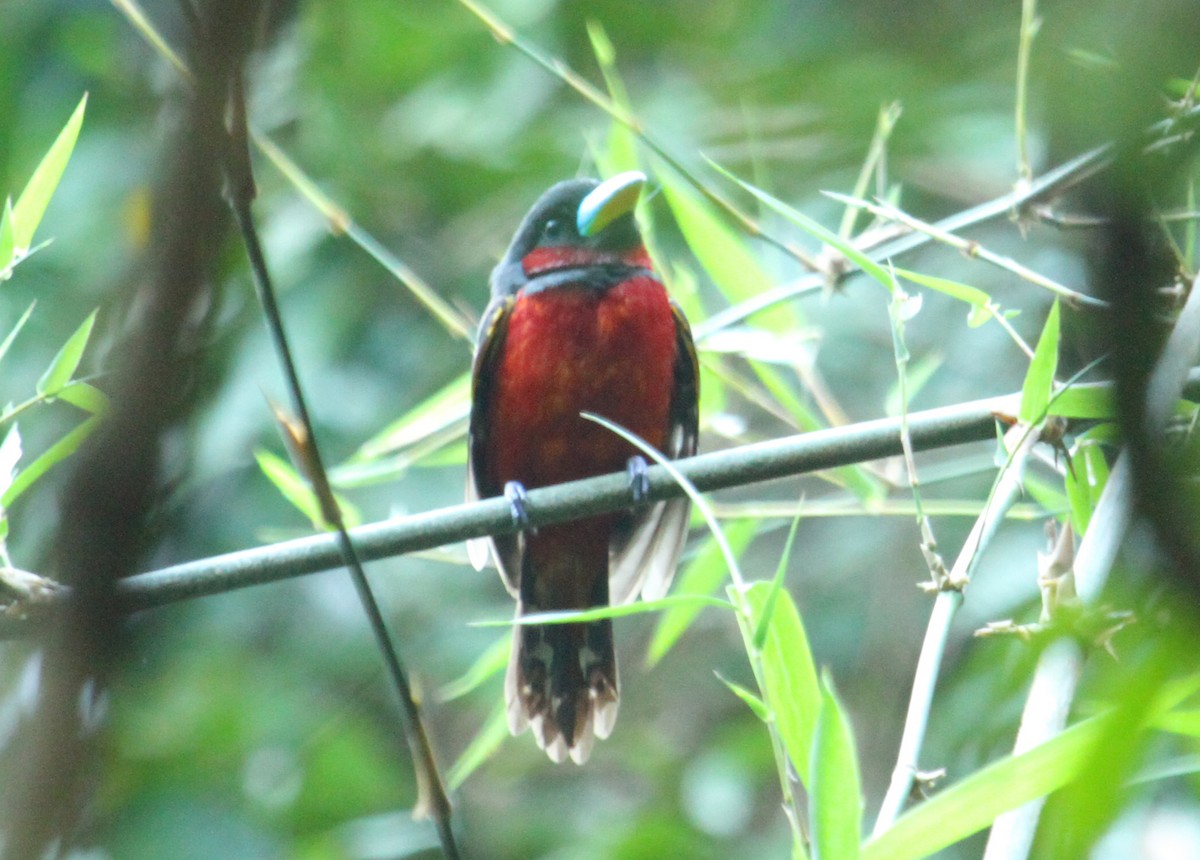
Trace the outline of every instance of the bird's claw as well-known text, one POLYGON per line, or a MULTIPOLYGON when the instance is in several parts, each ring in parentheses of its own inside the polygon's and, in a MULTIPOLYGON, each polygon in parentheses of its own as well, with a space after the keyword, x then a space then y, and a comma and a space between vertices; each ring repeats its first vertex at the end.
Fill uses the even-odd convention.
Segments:
POLYGON ((627 462, 626 468, 629 484, 629 490, 634 504, 641 504, 649 497, 650 487, 648 473, 648 465, 645 459, 640 455, 633 455, 627 462))
POLYGON ((527 492, 523 484, 517 481, 508 481, 504 488, 504 495, 509 503, 512 522, 519 530, 524 531, 529 530, 530 524, 528 509, 527 492))

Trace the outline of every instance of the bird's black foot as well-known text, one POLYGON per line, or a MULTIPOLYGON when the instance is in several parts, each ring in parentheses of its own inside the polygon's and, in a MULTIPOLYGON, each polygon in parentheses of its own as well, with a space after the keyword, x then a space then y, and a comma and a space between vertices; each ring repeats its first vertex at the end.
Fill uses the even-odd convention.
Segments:
POLYGON ((635 505, 639 505, 646 501, 650 490, 649 480, 647 472, 649 467, 645 459, 640 455, 633 455, 627 462, 626 470, 629 482, 629 489, 631 497, 635 505))
POLYGON ((504 488, 504 495, 510 506, 510 514, 514 525, 522 531, 529 530, 530 525, 528 511, 527 492, 523 484, 517 481, 508 481, 504 488))

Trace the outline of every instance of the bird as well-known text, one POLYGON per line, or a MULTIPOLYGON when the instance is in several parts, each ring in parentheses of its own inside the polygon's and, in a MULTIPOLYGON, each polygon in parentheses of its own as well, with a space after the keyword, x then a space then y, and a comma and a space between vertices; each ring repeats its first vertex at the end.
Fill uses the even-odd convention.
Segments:
MULTIPOLYGON (((632 170, 607 179, 580 178, 555 183, 531 206, 490 278, 490 300, 480 322, 473 363, 468 441, 468 499, 507 496, 519 531, 469 545, 472 561, 480 569, 491 555, 516 605, 517 618, 536 613, 585 609, 660 598, 668 590, 687 536, 691 504, 686 497, 647 502, 646 462, 630 442, 582 415, 589 412, 622 426, 671 459, 693 455, 697 449, 699 381, 696 351, 688 322, 657 276, 633 214, 648 179, 632 170), (630 509, 536 529, 527 527, 526 490, 621 471, 629 474, 630 509)), ((610 619, 588 623, 516 624, 505 684, 507 722, 513 736, 531 728, 536 742, 554 762, 586 762, 596 738, 607 739, 616 721, 620 687, 610 619)))

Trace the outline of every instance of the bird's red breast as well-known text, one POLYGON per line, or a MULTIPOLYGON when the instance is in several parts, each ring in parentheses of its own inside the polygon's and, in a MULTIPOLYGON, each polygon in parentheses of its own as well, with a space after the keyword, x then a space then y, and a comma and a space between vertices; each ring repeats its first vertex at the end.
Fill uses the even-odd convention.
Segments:
MULTIPOLYGON (((646 177, 631 172, 602 183, 591 180, 567 181, 549 189, 528 213, 492 277, 492 299, 481 326, 475 361, 468 449, 470 494, 481 497, 540 487, 623 470, 638 450, 612 431, 581 416, 592 412, 629 430, 672 458, 696 451, 698 371, 689 328, 654 274, 631 211, 646 177)), ((616 513, 492 537, 492 551, 506 585, 518 602, 517 614, 595 607, 666 592, 686 535, 689 509, 686 498, 641 505, 616 513)), ((608 737, 616 718, 620 690, 610 621, 517 626, 505 687, 509 728, 516 734, 528 727, 553 760, 586 761, 594 738, 608 737)))

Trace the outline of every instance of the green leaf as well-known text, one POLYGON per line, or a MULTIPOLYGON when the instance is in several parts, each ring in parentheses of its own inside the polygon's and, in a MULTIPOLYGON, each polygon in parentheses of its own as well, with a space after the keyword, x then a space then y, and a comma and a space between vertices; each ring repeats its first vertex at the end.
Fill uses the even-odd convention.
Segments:
POLYGON ((998 815, 1055 791, 1074 779, 1095 752, 1111 719, 1106 716, 1092 718, 1076 725, 1049 741, 1019 755, 1001 759, 944 790, 902 816, 888 830, 864 844, 860 854, 861 860, 921 860, 990 826, 998 815))
POLYGON ((1111 387, 1088 386, 1073 386, 1058 391, 1049 408, 1049 414, 1068 418, 1091 419, 1110 419, 1116 417, 1114 391, 1111 387))
POLYGON ((763 604, 762 610, 753 634, 752 643, 756 652, 760 652, 765 645, 768 627, 773 617, 775 605, 786 580, 786 573, 790 560, 801 517, 801 511, 799 505, 792 521, 771 585, 771 590, 763 604))
POLYGON ((16 250, 28 249, 46 208, 59 183, 74 148, 82 122, 87 101, 86 93, 57 138, 39 164, 13 208, 12 221, 16 250))
POLYGON ((55 397, 72 378, 80 363, 92 331, 98 311, 93 311, 64 344, 38 382, 36 388, 38 394, 46 398, 55 397))
POLYGON ((738 698, 742 700, 763 723, 770 723, 772 719, 770 709, 764 701, 747 688, 722 676, 717 672, 718 679, 728 687, 738 698))
MULTIPOLYGON (((673 591, 678 595, 700 594, 711 595, 728 575, 721 549, 716 540, 710 536, 696 555, 681 573, 673 591)), ((701 610, 702 606, 684 605, 669 607, 660 615, 647 651, 646 662, 647 668, 656 665, 690 626, 701 610)), ((755 518, 730 522, 724 530, 730 547, 739 557, 756 534, 759 523, 755 518)))
MULTIPOLYGON (((907 396, 910 403, 924 387, 942 365, 945 357, 939 353, 930 353, 911 361, 907 366, 906 373, 906 382, 907 396)), ((895 417, 901 414, 900 390, 898 381, 890 387, 885 402, 885 414, 895 417)))
POLYGON ((495 627, 517 625, 581 623, 660 611, 675 607, 712 607, 734 609, 733 604, 715 597, 696 594, 672 595, 651 601, 642 601, 616 606, 603 606, 585 610, 546 611, 522 616, 516 619, 472 622, 470 626, 485 627, 495 627))
MULTIPOLYGON (((633 114, 627 91, 616 67, 616 49, 600 21, 593 19, 587 22, 587 31, 597 63, 604 77, 607 91, 614 104, 627 115, 633 114)), ((638 168, 636 139, 633 133, 625 124, 615 120, 610 123, 605 149, 599 154, 598 163, 602 175, 611 175, 638 168)))
POLYGON ((30 317, 37 302, 32 302, 14 326, 0 343, 0 360, 4 360, 3 359, 15 339, 30 317))
MULTIPOLYGON (((797 609, 788 590, 779 590, 777 594, 762 648, 758 653, 762 672, 761 682, 763 697, 774 715, 780 736, 802 783, 808 787, 810 775, 809 767, 813 735, 821 701, 821 694, 807 638, 797 609)), ((742 620, 742 632, 748 652, 754 653, 754 636, 774 591, 770 582, 757 582, 748 585, 742 597, 750 618, 742 620)))
MULTIPOLYGON (((858 249, 849 241, 841 237, 820 223, 768 193, 741 179, 709 158, 709 163, 722 174, 735 182, 770 208, 822 242, 840 253, 864 272, 884 286, 890 293, 895 287, 890 274, 885 268, 858 249)), ((844 201, 843 195, 830 195, 844 201)))
POLYGON ((1099 444, 1085 442, 1079 444, 1071 459, 1071 463, 1065 477, 1065 488, 1071 511, 1071 520, 1077 537, 1082 537, 1085 533, 1102 491, 1108 479, 1109 471, 1107 460, 1099 444))
MULTIPOLYGON (((263 473, 279 491, 283 497, 305 516, 318 530, 327 530, 330 526, 323 520, 319 503, 308 483, 293 467, 289 462, 264 449, 260 449, 255 452, 256 460, 263 473)), ((362 517, 358 509, 339 494, 335 494, 335 498, 341 511, 346 528, 352 528, 362 523, 362 517)))
MULTIPOLYGON (((991 295, 979 288, 948 279, 928 275, 905 269, 895 268, 896 274, 905 279, 971 305, 973 309, 983 308, 987 309, 991 302, 991 295)), ((989 310, 988 317, 992 315, 989 310)))
POLYGON ((462 676, 446 684, 439 690, 438 699, 443 702, 450 701, 461 697, 476 689, 492 677, 504 670, 510 655, 512 639, 511 635, 505 634, 498 639, 481 654, 462 676))
POLYGON ((459 758, 451 767, 446 775, 447 787, 452 791, 458 789, 472 773, 491 757, 510 735, 508 728, 506 712, 502 702, 489 716, 484 725, 470 742, 459 758))
POLYGON ((1056 298, 1048 315, 1024 381, 1018 420, 1027 425, 1035 424, 1044 418, 1052 394, 1055 374, 1057 370, 1060 334, 1060 306, 1056 298))
POLYGON ((818 860, 858 860, 863 807, 856 750, 850 725, 833 689, 828 673, 823 677, 821 705, 813 743, 810 818, 814 857, 818 860))
POLYGON ((53 467, 77 451, 82 444, 93 431, 101 419, 96 415, 84 421, 52 445, 16 476, 11 485, 0 498, 0 507, 8 507, 27 489, 53 467))
POLYGON ((3 213, 0 217, 0 280, 6 280, 11 273, 14 262, 16 243, 14 220, 11 197, 7 197, 5 201, 3 213))
POLYGON ((81 380, 73 380, 60 389, 57 394, 58 399, 71 404, 93 415, 105 415, 111 405, 107 394, 89 383, 81 380))
MULTIPOLYGON (((713 206, 664 163, 657 173, 663 184, 664 195, 689 249, 730 303, 734 304, 752 297, 772 287, 772 279, 749 249, 745 240, 714 211, 713 206)), ((787 306, 777 305, 754 316, 757 323, 774 332, 793 331, 797 328, 796 312, 787 306)))
POLYGON ((349 461, 354 465, 413 447, 448 430, 458 429, 459 433, 463 432, 470 407, 471 379, 470 373, 463 373, 418 404, 362 445, 349 461))

